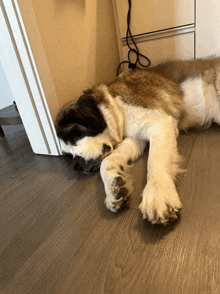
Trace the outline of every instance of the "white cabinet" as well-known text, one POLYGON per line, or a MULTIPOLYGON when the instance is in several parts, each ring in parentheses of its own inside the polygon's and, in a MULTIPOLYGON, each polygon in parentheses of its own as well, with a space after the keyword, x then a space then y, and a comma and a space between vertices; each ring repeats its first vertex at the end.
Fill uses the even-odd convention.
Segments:
MULTIPOLYGON (((194 0, 131 0, 132 5, 131 12, 131 31, 133 35, 142 34, 177 27, 192 24, 194 23, 194 0)), ((118 14, 119 28, 122 38, 126 36, 127 24, 127 19, 126 17, 128 9, 128 0, 115 0, 118 14)))
MULTIPOLYGON (((130 29, 136 43, 140 52, 148 57, 151 61, 151 65, 155 65, 163 61, 175 59, 187 59, 195 57, 195 0, 189 0, 132 0, 130 29)), ((113 0, 118 38, 120 55, 121 61, 127 60, 128 48, 125 41, 127 25, 128 0, 113 0)))
MULTIPOLYGON (((204 57, 215 55, 220 55, 220 19, 219 15, 220 9, 220 0, 131 0, 132 5, 131 10, 131 21, 130 26, 131 32, 138 47, 140 52, 148 57, 153 65, 157 64, 162 61, 177 59, 184 59, 204 57)), ((127 24, 128 0, 113 0, 118 38, 119 49, 121 61, 127 60, 127 54, 128 50, 125 39, 126 36, 127 24)))
MULTIPOLYGON (((156 39, 145 42, 139 42, 138 47, 139 51, 144 54, 149 58, 151 62, 151 66, 155 66, 157 64, 167 60, 180 59, 187 59, 194 58, 194 33, 188 33, 186 34, 176 35, 163 38, 156 39)), ((128 46, 122 46, 122 52, 123 60, 127 59, 128 50, 128 46)), ((134 57, 131 52, 131 61, 135 62, 134 57)), ((141 61, 143 61, 143 64, 147 64, 145 60, 140 58, 141 61)))
POLYGON ((197 0, 196 3, 196 41, 195 45, 196 51, 196 57, 201 57, 215 55, 220 55, 220 0, 197 0))

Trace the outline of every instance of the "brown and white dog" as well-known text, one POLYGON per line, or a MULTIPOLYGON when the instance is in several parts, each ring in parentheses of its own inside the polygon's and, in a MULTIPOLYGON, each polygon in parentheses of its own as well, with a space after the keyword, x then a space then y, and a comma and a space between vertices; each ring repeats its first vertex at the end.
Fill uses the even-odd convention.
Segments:
POLYGON ((131 183, 126 177, 125 172, 129 165, 142 155, 147 141, 150 142, 148 165, 147 183, 144 189, 140 206, 143 217, 154 223, 164 224, 176 218, 182 206, 174 182, 176 175, 181 171, 179 167, 180 157, 178 153, 176 139, 180 129, 185 130, 192 127, 207 127, 213 122, 220 124, 220 58, 211 58, 186 61, 178 61, 168 62, 146 70, 136 70, 128 76, 119 78, 107 85, 99 85, 85 92, 77 101, 62 109, 57 118, 56 123, 57 134, 60 139, 61 149, 72 156, 74 169, 86 173, 95 171, 100 168, 101 176, 104 183, 106 198, 105 202, 108 209, 115 212, 126 202, 131 191, 131 183))

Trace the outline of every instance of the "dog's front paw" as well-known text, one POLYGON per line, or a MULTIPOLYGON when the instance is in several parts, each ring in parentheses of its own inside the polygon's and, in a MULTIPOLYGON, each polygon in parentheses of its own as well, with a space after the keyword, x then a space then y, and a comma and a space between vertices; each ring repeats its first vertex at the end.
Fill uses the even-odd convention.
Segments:
POLYGON ((155 182, 147 184, 144 190, 143 194, 143 198, 139 208, 143 214, 143 218, 147 219, 153 224, 163 224, 165 225, 170 222, 178 218, 182 206, 177 193, 174 183, 169 181, 163 184, 155 182))
POLYGON ((101 165, 101 175, 104 183, 106 195, 105 203, 107 208, 112 211, 116 212, 126 204, 130 193, 131 193, 131 186, 130 181, 126 181, 125 177, 124 168, 120 166, 105 163, 101 165))
POLYGON ((106 207, 112 211, 115 212, 123 206, 125 205, 128 199, 128 197, 130 193, 130 189, 127 187, 125 179, 121 176, 117 176, 108 182, 105 186, 108 189, 104 189, 106 190, 106 200, 105 198, 106 207))

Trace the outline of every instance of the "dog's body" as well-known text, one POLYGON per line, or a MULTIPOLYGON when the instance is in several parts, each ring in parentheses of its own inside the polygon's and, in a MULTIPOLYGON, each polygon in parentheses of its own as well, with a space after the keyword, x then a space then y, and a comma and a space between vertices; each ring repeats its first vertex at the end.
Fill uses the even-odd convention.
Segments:
POLYGON ((144 217, 153 223, 165 223, 176 218, 181 206, 174 182, 177 173, 181 171, 179 167, 180 158, 178 154, 176 139, 180 130, 195 127, 207 127, 213 122, 220 124, 220 58, 210 58, 205 60, 201 59, 189 61, 180 61, 168 62, 147 70, 135 70, 131 75, 117 79, 108 85, 101 85, 84 92, 78 101, 63 109, 58 116, 56 123, 56 130, 61 143, 61 149, 66 153, 73 155, 74 169, 85 172, 97 171, 101 163, 101 176, 104 183, 106 194, 106 206, 115 213, 126 201, 131 190, 130 180, 126 179, 125 172, 130 163, 135 161, 143 152, 147 141, 150 141, 148 164, 147 184, 143 192, 140 209, 144 217))

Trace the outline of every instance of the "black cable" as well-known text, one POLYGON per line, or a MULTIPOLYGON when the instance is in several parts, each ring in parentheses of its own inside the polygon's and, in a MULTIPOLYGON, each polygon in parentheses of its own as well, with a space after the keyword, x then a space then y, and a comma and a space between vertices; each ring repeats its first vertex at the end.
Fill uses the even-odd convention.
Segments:
POLYGON ((129 49, 128 54, 128 61, 124 61, 119 64, 117 71, 117 77, 119 74, 119 70, 122 64, 127 63, 130 65, 128 67, 133 69, 134 70, 136 68, 140 68, 136 65, 138 64, 143 67, 148 67, 150 64, 150 60, 144 55, 140 53, 138 48, 135 42, 131 33, 130 27, 131 9, 131 0, 128 0, 128 4, 129 6, 127 16, 127 26, 126 39, 126 43, 129 49), (134 63, 131 62, 130 55, 133 51, 134 54, 136 54, 136 59, 134 63), (147 65, 143 65, 140 60, 140 56, 141 57, 147 60, 148 64, 147 65), (135 48, 136 49, 130 47, 128 39, 130 38, 135 48))

